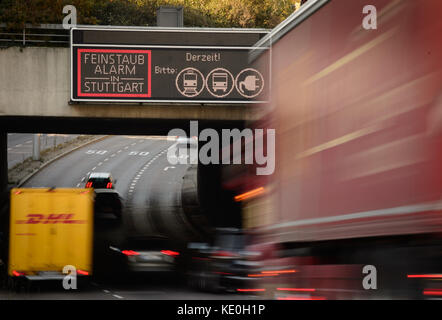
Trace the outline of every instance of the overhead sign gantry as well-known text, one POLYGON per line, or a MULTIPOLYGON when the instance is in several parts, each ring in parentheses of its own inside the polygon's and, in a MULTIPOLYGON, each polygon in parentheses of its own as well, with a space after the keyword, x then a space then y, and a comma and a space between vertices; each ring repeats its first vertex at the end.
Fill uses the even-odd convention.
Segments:
POLYGON ((267 30, 257 29, 214 29, 192 28, 102 28, 78 27, 71 30, 71 100, 75 102, 141 102, 214 103, 261 103, 268 100, 270 64, 260 61, 259 65, 249 62, 250 49, 265 51, 269 48, 253 46, 258 40, 267 34, 267 30))

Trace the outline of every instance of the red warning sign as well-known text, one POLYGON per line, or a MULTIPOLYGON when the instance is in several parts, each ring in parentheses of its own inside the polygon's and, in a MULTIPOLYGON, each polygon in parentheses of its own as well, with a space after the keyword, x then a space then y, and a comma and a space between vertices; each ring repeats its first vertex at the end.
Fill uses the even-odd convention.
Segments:
POLYGON ((78 97, 121 98, 151 98, 151 50, 147 50, 135 49, 131 50, 125 49, 120 49, 76 48, 77 75, 76 92, 78 97))

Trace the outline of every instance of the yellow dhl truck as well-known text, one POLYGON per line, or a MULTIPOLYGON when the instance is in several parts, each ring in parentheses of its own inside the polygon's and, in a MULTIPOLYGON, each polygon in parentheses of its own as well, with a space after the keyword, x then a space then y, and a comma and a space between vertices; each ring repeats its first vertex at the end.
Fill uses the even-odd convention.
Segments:
POLYGON ((11 190, 9 250, 8 273, 10 279, 49 280, 63 279, 67 274, 62 273, 65 266, 74 266, 78 277, 92 275, 93 221, 93 209, 94 193, 92 189, 46 189, 16 188, 11 190))

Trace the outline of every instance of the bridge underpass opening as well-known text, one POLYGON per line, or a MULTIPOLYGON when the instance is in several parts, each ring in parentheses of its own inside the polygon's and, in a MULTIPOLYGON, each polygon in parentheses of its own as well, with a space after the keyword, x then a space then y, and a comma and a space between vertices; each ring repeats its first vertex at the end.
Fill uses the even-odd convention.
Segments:
MULTIPOLYGON (((241 211, 238 203, 233 201, 234 194, 222 188, 222 166, 215 164, 169 164, 167 150, 178 141, 166 137, 170 129, 182 129, 190 138, 189 121, 179 120, 159 121, 135 119, 99 119, 12 117, 7 121, 3 118, 2 146, 1 150, 5 155, 2 167, 3 179, 8 178, 8 166, 10 183, 3 194, 3 203, 7 204, 9 199, 9 191, 12 187, 35 188, 43 187, 70 188, 82 188, 86 186, 88 176, 95 172, 110 172, 116 181, 113 187, 121 196, 123 205, 122 216, 127 217, 124 234, 115 235, 115 239, 121 239, 129 234, 135 239, 152 236, 165 236, 180 244, 190 241, 210 239, 211 228, 222 227, 241 227, 241 211), (29 159, 25 163, 18 164, 17 155, 30 151, 34 133, 41 133, 40 142, 41 152, 48 164, 36 171, 43 163, 29 159), (11 161, 17 161, 13 166, 11 161)), ((198 121, 199 133, 206 128, 216 129, 219 133, 223 129, 243 129, 244 121, 198 121)), ((7 205, 4 206, 3 215, 8 214, 7 205)))

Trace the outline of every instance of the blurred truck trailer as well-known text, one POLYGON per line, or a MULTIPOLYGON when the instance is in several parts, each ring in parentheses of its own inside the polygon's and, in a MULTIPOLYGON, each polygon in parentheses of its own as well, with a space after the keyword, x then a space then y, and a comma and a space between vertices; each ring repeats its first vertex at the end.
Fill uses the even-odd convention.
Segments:
MULTIPOLYGON (((442 43, 439 38, 442 31, 442 2, 438 0, 413 1, 377 0, 371 2, 377 10, 377 29, 366 30, 363 26, 365 1, 310 0, 255 46, 272 45, 272 101, 265 116, 251 127, 276 129, 276 167, 274 175, 261 177, 255 175, 255 168, 234 187, 243 206, 244 225, 254 237, 254 248, 260 248, 265 266, 274 273, 261 278, 272 289, 272 298, 354 298, 372 296, 380 297, 419 298, 442 294, 442 248, 442 43), (364 286, 364 270, 377 270, 378 286, 364 286)), ((234 179, 225 177, 225 186, 234 179)))

